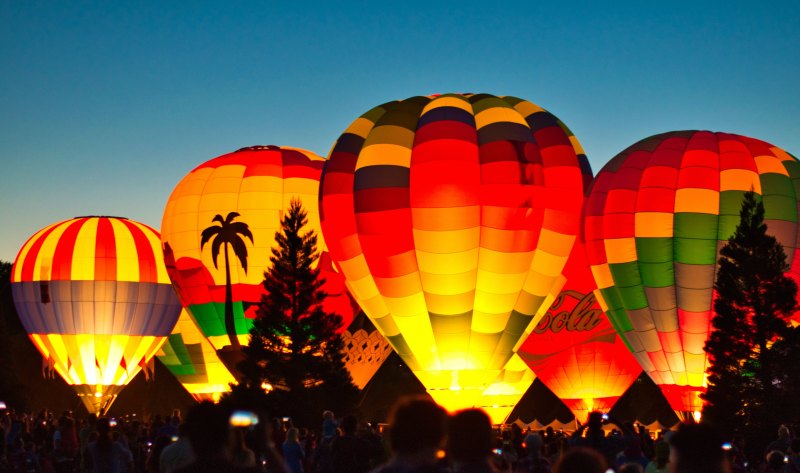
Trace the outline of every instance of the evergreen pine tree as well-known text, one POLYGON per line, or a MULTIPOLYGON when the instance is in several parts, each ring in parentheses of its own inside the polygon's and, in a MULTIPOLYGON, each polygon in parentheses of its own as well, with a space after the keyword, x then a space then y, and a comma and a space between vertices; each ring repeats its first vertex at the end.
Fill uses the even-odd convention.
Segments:
POLYGON ((344 365, 341 339, 337 333, 342 324, 341 316, 323 311, 322 303, 328 295, 322 289, 325 280, 319 276, 319 268, 311 268, 318 259, 316 233, 312 230, 304 232, 308 217, 299 200, 293 199, 287 212, 281 221, 281 230, 276 233, 276 247, 272 248, 271 267, 266 273, 263 283, 266 294, 262 296, 256 315, 249 345, 243 349, 248 358, 240 366, 245 379, 234 391, 234 396, 247 394, 251 398, 265 386, 271 387, 266 397, 275 415, 292 417, 298 425, 316 425, 324 408, 342 412, 352 408, 359 393, 344 365))
POLYGON ((732 433, 738 430, 759 436, 774 428, 778 420, 774 407, 770 409, 770 402, 778 396, 779 386, 774 382, 780 374, 780 367, 776 365, 777 356, 770 351, 771 343, 789 334, 788 319, 796 309, 797 284, 783 273, 789 270, 783 248, 773 236, 767 234, 763 204, 753 191, 744 194, 739 226, 721 250, 715 288, 716 294, 711 333, 704 350, 709 354, 708 384, 703 419, 715 425, 722 431, 732 433))

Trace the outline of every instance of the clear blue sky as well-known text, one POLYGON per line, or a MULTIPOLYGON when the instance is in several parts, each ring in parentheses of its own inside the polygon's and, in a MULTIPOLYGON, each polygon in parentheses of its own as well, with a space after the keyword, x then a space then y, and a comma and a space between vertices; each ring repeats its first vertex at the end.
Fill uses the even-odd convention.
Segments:
POLYGON ((382 102, 423 94, 453 92, 481 92, 522 97, 550 110, 568 125, 583 143, 595 171, 626 146, 653 134, 676 129, 706 129, 739 133, 763 139, 798 155, 800 151, 800 11, 799 1, 641 2, 436 2, 382 2, 150 1, 113 2, 0 0, 0 260, 13 260, 26 238, 45 225, 79 215, 96 214, 125 216, 159 228, 165 202, 176 183, 196 165, 218 155, 249 145, 271 144, 301 147, 325 155, 338 135, 360 114, 382 102))

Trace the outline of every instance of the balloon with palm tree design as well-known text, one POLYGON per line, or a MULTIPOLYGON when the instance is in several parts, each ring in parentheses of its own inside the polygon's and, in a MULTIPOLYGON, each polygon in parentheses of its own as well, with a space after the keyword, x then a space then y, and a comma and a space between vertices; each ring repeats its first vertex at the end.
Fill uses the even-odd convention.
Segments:
MULTIPOLYGON (((262 284, 275 244, 275 233, 280 227, 280 218, 293 197, 300 199, 308 214, 308 229, 315 230, 320 239, 319 248, 325 250, 320 230, 317 196, 324 159, 310 152, 294 148, 271 146, 257 146, 222 155, 198 166, 179 182, 167 203, 162 223, 162 243, 168 270, 182 303, 203 333, 229 368, 233 368, 241 356, 241 345, 247 344, 257 305, 265 291, 262 284)), ((327 282, 324 288, 331 295, 324 303, 325 311, 338 313, 344 320, 343 331, 353 318, 354 306, 344 287, 341 276, 333 269, 330 258, 323 254, 318 263, 327 282)))

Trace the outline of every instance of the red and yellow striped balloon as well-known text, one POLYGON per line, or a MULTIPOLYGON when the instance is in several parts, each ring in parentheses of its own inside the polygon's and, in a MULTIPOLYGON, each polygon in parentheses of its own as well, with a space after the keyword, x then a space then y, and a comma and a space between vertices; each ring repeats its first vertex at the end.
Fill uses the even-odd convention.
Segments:
POLYGON ((351 294, 439 403, 450 409, 475 406, 491 385, 503 382, 504 370, 559 276, 577 235, 583 195, 583 174, 590 173, 588 163, 576 138, 556 117, 536 105, 518 98, 476 94, 452 94, 428 97, 415 97, 378 106, 356 119, 338 139, 323 170, 320 194, 322 229, 332 258, 344 275, 351 294))
POLYGON ((31 339, 53 369, 74 387, 90 412, 103 412, 108 408, 120 390, 151 360, 173 328, 180 312, 180 304, 168 278, 161 250, 159 234, 150 227, 124 218, 108 217, 80 217, 51 225, 39 231, 24 244, 15 261, 11 277, 14 301, 21 320, 31 339))

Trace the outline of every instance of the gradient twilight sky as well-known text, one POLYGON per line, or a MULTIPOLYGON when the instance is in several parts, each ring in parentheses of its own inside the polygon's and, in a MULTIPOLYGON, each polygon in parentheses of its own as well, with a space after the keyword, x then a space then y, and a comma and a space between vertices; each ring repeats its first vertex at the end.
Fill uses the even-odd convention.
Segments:
POLYGON ((800 143, 800 1, 479 2, 383 2, 153 1, 119 2, 0 0, 0 222, 0 259, 11 261, 29 236, 50 223, 80 215, 113 215, 130 217, 159 229, 165 202, 180 179, 199 163, 245 146, 271 144, 301 147, 325 156, 340 133, 358 116, 382 102, 433 93, 480 92, 521 97, 548 109, 568 125, 583 144, 595 172, 620 150, 652 134, 679 129, 705 129, 738 133, 766 140, 798 156, 800 143))

